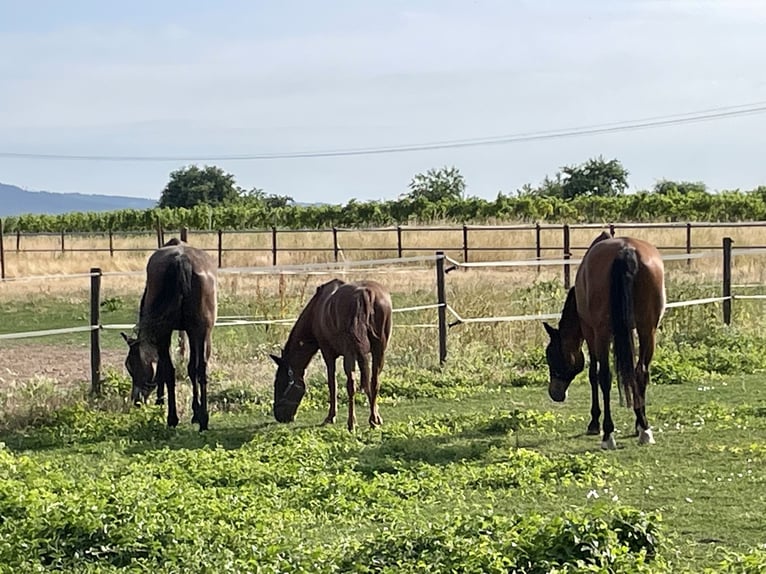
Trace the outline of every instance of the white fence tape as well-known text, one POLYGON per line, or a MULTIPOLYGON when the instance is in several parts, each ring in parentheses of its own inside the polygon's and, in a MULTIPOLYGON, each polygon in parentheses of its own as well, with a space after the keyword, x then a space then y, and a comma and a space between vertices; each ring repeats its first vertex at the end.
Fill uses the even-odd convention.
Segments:
MULTIPOLYGON (((511 260, 473 262, 460 262, 446 255, 444 260, 451 264, 463 268, 511 267, 551 266, 572 265, 578 265, 582 262, 582 258, 535 259, 511 260)), ((663 261, 668 261, 709 258, 712 257, 721 257, 721 252, 701 252, 695 253, 666 254, 662 256, 663 261)))
POLYGON ((99 328, 96 326, 85 326, 81 327, 76 327, 44 330, 4 334, 0 334, 0 340, 20 339, 37 337, 85 332, 90 332, 99 328))

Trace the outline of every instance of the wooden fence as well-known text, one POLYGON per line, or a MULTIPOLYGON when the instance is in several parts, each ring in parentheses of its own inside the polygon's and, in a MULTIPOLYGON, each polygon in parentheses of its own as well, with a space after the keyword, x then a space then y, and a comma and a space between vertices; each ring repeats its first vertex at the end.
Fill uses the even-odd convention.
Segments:
MULTIPOLYGON (((377 252, 400 258, 407 254, 431 253, 438 251, 458 254, 465 263, 489 252, 540 259, 544 251, 556 251, 566 258, 586 249, 589 241, 581 245, 572 244, 572 232, 578 230, 595 230, 608 228, 613 235, 644 229, 672 229, 684 234, 685 241, 669 245, 657 245, 660 249, 691 253, 695 250, 720 249, 720 243, 708 244, 693 241, 695 231, 718 228, 766 228, 766 221, 725 223, 707 222, 570 224, 472 225, 448 226, 399 226, 379 228, 352 229, 335 227, 327 229, 280 229, 276 228, 234 231, 214 230, 179 230, 181 238, 193 241, 195 245, 217 255, 218 266, 223 268, 226 254, 241 253, 257 253, 270 254, 271 265, 280 265, 280 254, 312 253, 320 256, 324 253, 326 261, 337 261, 354 252, 377 252), (282 238, 311 233, 312 243, 298 247, 284 247, 282 238), (380 244, 355 245, 346 241, 349 236, 361 234, 382 237, 380 244), (453 244, 435 244, 422 239, 436 233, 453 235, 460 238, 453 244), (491 246, 482 245, 477 236, 488 232, 502 234, 502 241, 491 246), (231 246, 232 236, 260 236, 253 242, 261 246, 231 246), (554 234, 559 240, 543 242, 543 233, 554 234), (529 241, 530 232, 534 232, 534 242, 529 241)), ((132 252, 148 253, 164 244, 166 234, 175 233, 159 226, 152 232, 109 232, 4 233, 0 218, 0 279, 6 279, 6 260, 8 254, 79 253, 108 253, 112 257, 119 253, 132 252), (142 246, 119 246, 118 242, 132 237, 139 237, 146 240, 142 246), (96 247, 78 247, 71 244, 83 238, 100 245, 96 247), (34 239, 47 238, 50 244, 43 247, 29 245, 34 239)), ((749 243, 753 247, 765 247, 749 243)))

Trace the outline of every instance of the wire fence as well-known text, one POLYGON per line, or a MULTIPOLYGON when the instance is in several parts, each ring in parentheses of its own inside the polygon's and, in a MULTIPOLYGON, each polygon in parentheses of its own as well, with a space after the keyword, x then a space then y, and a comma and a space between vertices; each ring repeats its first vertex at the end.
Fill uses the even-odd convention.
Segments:
MULTIPOLYGON (((433 303, 397 308, 393 311, 397 313, 411 313, 433 310, 437 312, 433 323, 407 324, 408 327, 439 329, 439 355, 442 362, 447 357, 447 332, 449 328, 464 324, 551 320, 560 317, 560 310, 553 310, 549 313, 483 317, 465 317, 447 302, 444 286, 448 271, 458 268, 483 268, 508 266, 567 265, 577 265, 581 259, 565 259, 481 262, 474 263, 457 261, 438 251, 435 256, 425 256, 346 262, 340 265, 334 263, 259 267, 222 269, 221 273, 259 274, 304 273, 322 272, 337 273, 343 270, 387 267, 427 263, 436 270, 437 301, 433 303), (452 317, 453 321, 447 321, 447 313, 452 317), (452 268, 445 268, 445 263, 451 264, 452 268)), ((94 380, 93 385, 95 390, 100 383, 100 345, 99 332, 103 330, 122 330, 135 328, 133 324, 102 324, 100 320, 100 285, 102 278, 121 276, 126 273, 103 273, 98 269, 92 269, 90 273, 81 273, 66 275, 51 275, 23 278, 24 281, 91 278, 91 316, 89 325, 56 329, 0 334, 0 340, 12 340, 86 332, 91 332, 92 355, 94 380)), ((725 237, 721 250, 694 254, 694 258, 720 258, 722 262, 722 292, 721 296, 669 302, 665 305, 668 309, 717 303, 724 303, 724 322, 729 322, 731 315, 731 302, 737 299, 748 300, 766 299, 766 294, 748 294, 736 295, 732 293, 731 274, 732 256, 766 255, 766 248, 739 248, 734 250, 730 239, 725 237)), ((238 327, 250 325, 293 325, 295 318, 272 319, 245 315, 220 316, 215 327, 238 327)), ((662 258, 667 261, 677 260, 679 255, 667 254, 662 258)), ((130 272, 129 275, 142 275, 144 272, 130 272)))
MULTIPOLYGON (((485 259, 488 264, 501 253, 543 260, 546 253, 558 252, 567 257, 586 251, 588 243, 580 245, 573 241, 574 232, 608 229, 611 235, 638 230, 671 230, 679 234, 672 244, 657 244, 661 250, 684 252, 688 261, 694 251, 713 249, 719 247, 698 233, 707 230, 732 230, 766 228, 766 222, 698 222, 575 224, 452 225, 434 226, 403 225, 365 228, 284 229, 216 230, 164 229, 160 223, 154 231, 125 232, 22 232, 4 233, 0 218, 0 279, 11 279, 5 256, 80 253, 108 253, 110 257, 127 253, 147 254, 164 244, 166 235, 175 234, 216 256, 219 268, 227 267, 225 260, 234 255, 245 256, 260 254, 269 257, 272 267, 281 267, 285 259, 310 256, 341 264, 350 255, 357 254, 366 259, 376 254, 385 254, 400 259, 441 250, 466 263, 485 259), (438 233, 438 240, 430 240, 438 233)), ((765 250, 766 245, 751 245, 765 250)))

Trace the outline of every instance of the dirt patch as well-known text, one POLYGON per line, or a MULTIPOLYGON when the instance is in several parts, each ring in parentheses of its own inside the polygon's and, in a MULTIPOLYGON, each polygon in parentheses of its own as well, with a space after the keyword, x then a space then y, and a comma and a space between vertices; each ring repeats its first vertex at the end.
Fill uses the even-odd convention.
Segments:
MULTIPOLYGON (((90 381, 90 346, 31 344, 10 346, 0 349, 0 388, 27 382, 39 378, 51 379, 63 384, 72 385, 90 381)), ((102 369, 106 367, 121 369, 125 358, 125 352, 116 350, 102 350, 102 369)))

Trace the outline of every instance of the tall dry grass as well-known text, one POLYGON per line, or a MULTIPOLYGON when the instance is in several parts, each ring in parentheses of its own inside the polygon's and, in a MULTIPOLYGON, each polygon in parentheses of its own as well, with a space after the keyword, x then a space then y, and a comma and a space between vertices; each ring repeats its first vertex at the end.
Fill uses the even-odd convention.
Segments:
MULTIPOLYGON (((141 271, 148 256, 158 246, 155 233, 137 234, 113 235, 114 253, 110 253, 109 235, 105 234, 87 234, 65 235, 63 251, 59 234, 22 235, 17 249, 15 236, 5 236, 6 277, 15 277, 46 274, 62 274, 86 272, 92 267, 98 267, 105 271, 141 271)), ((515 259, 533 259, 536 255, 536 231, 532 228, 501 229, 488 227, 476 227, 468 230, 469 260, 474 261, 489 261, 515 259)), ((326 231, 279 231, 277 237, 277 262, 282 265, 331 262, 335 260, 333 232, 326 231)), ((339 261, 353 261, 398 257, 398 241, 396 228, 365 230, 339 230, 337 236, 339 261)), ((223 235, 222 267, 269 266, 273 263, 271 231, 256 232, 228 232, 223 235)), ((440 226, 431 228, 402 228, 402 256, 429 255, 440 249, 455 260, 464 260, 462 228, 440 226)), ((766 244, 766 227, 693 227, 692 236, 692 252, 720 249, 723 237, 731 237, 737 247, 766 244)), ((618 235, 630 235, 648 240, 668 253, 685 251, 686 227, 662 228, 631 227, 622 223, 617 230, 618 235)), ((542 228, 540 232, 541 258, 559 258, 563 252, 563 235, 561 229, 542 228)), ((570 250, 575 258, 588 246, 600 229, 572 227, 570 238, 570 250)), ((206 249, 217 258, 218 254, 218 232, 191 231, 189 235, 189 243, 206 249)))

